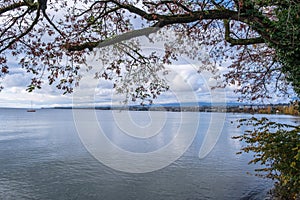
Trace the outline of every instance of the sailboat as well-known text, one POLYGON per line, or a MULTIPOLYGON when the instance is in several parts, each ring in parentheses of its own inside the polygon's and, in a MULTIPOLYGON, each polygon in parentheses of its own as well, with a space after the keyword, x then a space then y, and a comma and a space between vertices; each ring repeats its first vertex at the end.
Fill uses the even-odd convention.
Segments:
POLYGON ((36 112, 36 110, 32 108, 32 100, 31 102, 31 108, 26 111, 29 112, 36 112))

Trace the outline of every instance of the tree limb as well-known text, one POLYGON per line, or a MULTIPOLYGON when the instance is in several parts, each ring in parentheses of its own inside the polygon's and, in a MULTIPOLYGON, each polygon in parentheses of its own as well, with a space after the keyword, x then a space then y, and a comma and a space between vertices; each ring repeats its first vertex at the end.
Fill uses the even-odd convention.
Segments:
POLYGON ((36 16, 34 20, 28 29, 26 30, 18 36, 13 39, 13 40, 9 42, 9 44, 4 47, 5 48, 0 49, 0 53, 1 53, 12 46, 15 43, 30 32, 38 22, 40 15, 40 8, 38 8, 36 16))
POLYGON ((124 6, 131 11, 135 12, 137 14, 147 15, 147 19, 151 21, 157 21, 152 27, 136 30, 130 31, 114 37, 105 40, 101 40, 94 42, 89 42, 77 45, 68 44, 64 47, 70 51, 79 51, 83 50, 87 48, 91 50, 96 47, 100 47, 99 48, 115 44, 121 41, 128 40, 137 37, 151 34, 159 30, 159 29, 168 25, 177 24, 181 24, 195 22, 200 20, 211 19, 211 20, 216 19, 229 19, 227 18, 236 19, 245 19, 240 17, 239 17, 237 12, 229 10, 223 10, 197 11, 187 14, 178 14, 170 16, 164 15, 158 15, 154 18, 153 16, 149 17, 143 10, 140 14, 140 9, 136 8, 132 9, 135 6, 128 5, 124 6))
POLYGON ((29 6, 28 5, 26 2, 17 2, 19 3, 15 3, 10 5, 6 7, 1 7, 0 10, 0 15, 4 13, 15 9, 18 8, 25 6, 29 6))
POLYGON ((95 48, 100 48, 115 44, 119 43, 119 42, 127 40, 141 36, 149 35, 150 34, 156 32, 161 28, 155 26, 154 27, 150 27, 142 29, 130 31, 123 34, 112 37, 105 40, 103 40, 95 42, 88 42, 78 45, 67 45, 65 48, 69 51, 81 51, 87 48, 87 49, 92 50, 95 48))
MULTIPOLYGON (((0 38, 2 38, 2 37, 9 29, 15 25, 20 18, 22 18, 27 14, 28 14, 31 9, 29 7, 24 13, 19 16, 14 18, 12 21, 12 22, 8 27, 4 29, 0 35, 0 38)), ((0 42, 4 42, 6 40, 1 40, 0 42)))
POLYGON ((187 7, 181 3, 176 1, 170 0, 163 0, 165 1, 161 1, 157 3, 156 3, 149 1, 151 2, 143 2, 144 5, 152 5, 157 6, 162 5, 173 4, 178 6, 179 7, 180 7, 187 12, 192 12, 192 10, 191 10, 187 7))
POLYGON ((64 33, 60 31, 52 21, 49 17, 44 9, 42 11, 44 16, 50 25, 64 38, 65 38, 65 34, 62 34, 64 33))
POLYGON ((225 40, 231 44, 232 46, 237 45, 247 45, 254 44, 265 43, 265 40, 261 37, 252 38, 242 39, 235 39, 230 37, 230 29, 229 20, 224 20, 225 34, 225 40))
POLYGON ((24 6, 32 8, 30 9, 32 10, 36 10, 38 6, 37 5, 36 3, 32 4, 27 3, 29 2, 23 1, 19 1, 21 2, 11 4, 11 5, 4 7, 0 7, 0 15, 6 12, 11 11, 15 9, 20 8, 24 6))

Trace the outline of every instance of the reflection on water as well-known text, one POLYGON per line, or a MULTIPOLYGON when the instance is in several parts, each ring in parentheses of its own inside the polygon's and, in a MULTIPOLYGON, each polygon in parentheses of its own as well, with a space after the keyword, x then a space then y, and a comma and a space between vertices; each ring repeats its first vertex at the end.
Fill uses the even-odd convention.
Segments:
MULTIPOLYGON (((77 134, 71 110, 39 110, 35 113, 28 113, 24 110, 14 109, 0 109, 0 199, 131 199, 255 199, 263 199, 272 185, 270 181, 247 175, 246 172, 252 172, 255 167, 246 164, 251 158, 251 154, 239 155, 235 154, 241 146, 240 142, 230 138, 241 133, 231 121, 246 116, 240 115, 227 114, 223 131, 214 149, 203 160, 197 157, 209 124, 206 120, 210 118, 210 113, 199 113, 201 117, 197 134, 193 143, 183 156, 167 167, 150 173, 134 174, 116 171, 105 166, 92 157, 83 146, 77 134)), ((159 134, 153 135, 148 141, 144 138, 133 138, 129 135, 119 133, 118 126, 114 123, 111 111, 96 111, 97 116, 110 139, 117 145, 130 151, 143 152, 149 152, 166 145, 174 136, 174 131, 180 124, 180 113, 166 113, 167 121, 159 134)), ((274 115, 269 117, 285 122, 299 122, 299 119, 288 116, 278 116, 274 115)), ((139 112, 132 115, 132 120, 146 120, 147 113, 139 112)), ((145 127, 148 123, 136 121, 145 127)))

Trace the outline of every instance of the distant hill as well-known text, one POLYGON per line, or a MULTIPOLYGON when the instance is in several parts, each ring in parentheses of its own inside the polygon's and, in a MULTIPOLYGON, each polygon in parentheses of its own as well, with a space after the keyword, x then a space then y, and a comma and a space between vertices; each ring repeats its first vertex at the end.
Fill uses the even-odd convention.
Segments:
MULTIPOLYGON (((81 109, 99 109, 103 110, 116 109, 138 108, 140 109, 144 108, 145 109, 156 108, 163 107, 168 108, 173 107, 171 108, 188 107, 196 107, 194 106, 203 107, 230 107, 249 106, 266 106, 262 104, 251 104, 247 103, 231 102, 221 102, 223 103, 218 102, 214 103, 208 102, 185 102, 181 103, 175 102, 177 103, 165 103, 159 104, 159 103, 148 105, 138 105, 140 104, 135 105, 131 105, 127 106, 123 105, 113 106, 107 105, 91 107, 85 106, 80 107, 76 107, 74 108, 81 109)), ((54 109, 71 109, 75 107, 73 107, 54 107, 54 109)), ((282 105, 280 104, 272 104, 273 106, 276 105, 282 105)), ((286 104, 281 104, 284 105, 288 105, 286 104)))
POLYGON ((190 107, 194 106, 205 107, 218 106, 216 107, 229 106, 238 106, 243 105, 245 104, 231 102, 225 103, 217 103, 219 102, 214 103, 206 102, 186 102, 182 103, 172 103, 154 104, 153 104, 148 107, 190 107))

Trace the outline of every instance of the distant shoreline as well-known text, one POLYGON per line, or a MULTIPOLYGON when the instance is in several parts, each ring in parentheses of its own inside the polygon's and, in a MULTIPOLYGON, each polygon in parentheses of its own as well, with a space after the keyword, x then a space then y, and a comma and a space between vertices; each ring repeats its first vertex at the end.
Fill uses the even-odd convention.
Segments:
MULTIPOLYGON (((254 105, 246 104, 237 104, 221 105, 217 105, 206 103, 205 105, 201 105, 196 103, 183 104, 173 103, 175 104, 145 105, 119 106, 107 106, 85 107, 78 107, 64 106, 50 107, 34 108, 38 110, 41 109, 84 109, 107 110, 118 110, 141 111, 156 111, 179 112, 211 112, 234 113, 240 113, 261 114, 276 114, 299 115, 299 111, 292 107, 294 105, 286 104, 270 104, 264 105, 252 104, 254 105)), ((27 108, 10 108, 13 109, 29 109, 27 108)), ((2 107, 1 109, 10 109, 7 107, 2 107)))
POLYGON ((121 106, 115 107, 106 106, 100 107, 55 107, 52 109, 84 109, 107 110, 118 110, 141 111, 155 111, 178 112, 210 112, 233 113, 238 113, 261 114, 279 114, 294 115, 298 115, 300 114, 289 113, 285 113, 283 108, 288 107, 286 106, 288 105, 282 106, 281 104, 279 105, 274 106, 276 107, 264 106, 251 106, 247 105, 245 106, 193 106, 195 107, 185 106, 180 107, 174 106, 175 107, 169 106, 129 106, 123 107, 121 106))

